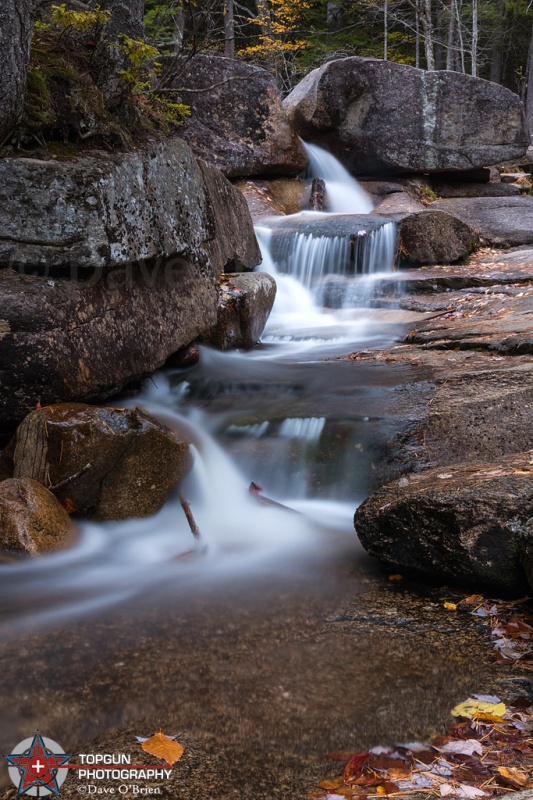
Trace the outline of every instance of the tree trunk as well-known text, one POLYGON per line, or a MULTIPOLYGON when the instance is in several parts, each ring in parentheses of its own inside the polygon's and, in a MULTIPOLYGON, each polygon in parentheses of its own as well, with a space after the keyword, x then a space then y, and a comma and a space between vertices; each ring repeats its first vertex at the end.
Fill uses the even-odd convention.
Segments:
POLYGON ((528 76, 526 102, 526 116, 530 132, 533 131, 533 29, 532 31, 529 47, 528 67, 527 72, 528 76))
POLYGON ((30 55, 30 48, 33 25, 33 16, 36 6, 36 0, 0 0, 0 62, 2 66, 2 74, 0 84, 0 145, 6 142, 13 132, 22 112, 26 79, 30 55))
POLYGON ((234 17, 234 0, 224 0, 224 27, 225 49, 225 56, 229 58, 235 58, 235 40, 234 17))
POLYGON ((99 71, 98 82, 104 94, 108 107, 112 109, 120 105, 128 91, 121 80, 118 72, 124 67, 124 58, 115 45, 120 42, 120 36, 124 35, 136 40, 144 38, 144 0, 103 0, 100 7, 111 12, 111 17, 105 28, 102 39, 97 48, 95 59, 95 68, 99 71))
POLYGON ((384 37, 383 56, 383 60, 386 61, 388 60, 388 0, 384 0, 384 37))
POLYGON ((460 58, 461 70, 460 70, 463 74, 466 72, 465 65, 465 54, 463 34, 462 21, 462 0, 455 0, 454 4, 455 6, 457 25, 457 31, 459 43, 459 54, 460 58))
POLYGON ((426 67, 428 71, 435 71, 434 41, 433 32, 431 0, 424 0, 423 4, 422 23, 426 60, 426 67))
POLYGON ((446 66, 446 70, 451 70, 454 68, 455 40, 455 12, 454 3, 453 0, 450 4, 449 11, 447 43, 446 66))
POLYGON ((495 0, 495 9, 497 13, 497 17, 496 28, 494 32, 494 38, 491 54, 490 81, 500 84, 502 80, 503 52, 503 40, 504 36, 503 25, 503 0, 495 0))
POLYGON ((472 0, 472 36, 471 59, 471 72, 472 76, 477 76, 477 67, 478 45, 478 0, 472 0))

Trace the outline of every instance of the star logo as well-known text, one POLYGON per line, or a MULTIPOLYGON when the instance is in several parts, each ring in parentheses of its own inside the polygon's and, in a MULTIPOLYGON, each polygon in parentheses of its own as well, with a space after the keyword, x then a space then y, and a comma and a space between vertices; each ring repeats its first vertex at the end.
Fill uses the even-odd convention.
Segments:
POLYGON ((67 768, 60 769, 68 762, 69 755, 65 754, 60 746, 52 740, 44 738, 37 732, 32 739, 27 739, 19 743, 11 755, 6 756, 9 766, 9 774, 20 795, 44 796, 52 794, 57 795, 62 784, 68 772, 67 768))

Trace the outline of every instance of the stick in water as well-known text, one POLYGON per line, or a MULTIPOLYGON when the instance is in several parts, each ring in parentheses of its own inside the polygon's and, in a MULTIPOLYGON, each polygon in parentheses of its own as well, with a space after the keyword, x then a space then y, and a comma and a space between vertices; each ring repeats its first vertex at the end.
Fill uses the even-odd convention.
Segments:
POLYGON ((201 533, 199 528, 196 523, 189 504, 183 495, 180 494, 180 503, 188 522, 191 532, 196 539, 199 540, 201 539, 201 533))

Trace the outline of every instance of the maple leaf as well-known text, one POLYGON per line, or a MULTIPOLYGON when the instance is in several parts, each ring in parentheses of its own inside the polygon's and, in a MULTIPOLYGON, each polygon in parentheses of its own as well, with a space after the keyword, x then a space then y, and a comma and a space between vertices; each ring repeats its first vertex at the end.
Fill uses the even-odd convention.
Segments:
POLYGON ((164 761, 171 766, 180 759, 184 751, 184 747, 171 737, 165 735, 160 731, 142 743, 142 749, 146 752, 164 761))

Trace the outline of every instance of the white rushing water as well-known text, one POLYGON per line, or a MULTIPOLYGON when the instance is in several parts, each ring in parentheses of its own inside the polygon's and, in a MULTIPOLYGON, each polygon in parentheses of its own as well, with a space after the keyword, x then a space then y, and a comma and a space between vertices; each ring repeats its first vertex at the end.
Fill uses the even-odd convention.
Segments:
POLYGON ((359 184, 333 155, 318 146, 302 142, 309 160, 309 173, 311 178, 322 178, 326 182, 327 202, 327 209, 330 213, 347 214, 367 214, 372 211, 373 205, 370 196, 363 190, 359 184))
POLYGON ((261 268, 274 275, 278 285, 276 304, 263 340, 266 344, 251 353, 218 353, 202 348, 200 386, 204 380, 200 405, 190 401, 196 368, 171 382, 165 375, 155 376, 140 396, 125 404, 142 406, 193 443, 195 467, 180 489, 189 501, 207 551, 182 559, 179 555, 195 547, 177 492, 157 515, 149 519, 104 524, 80 523, 80 541, 72 549, 35 560, 2 566, 2 593, 10 610, 0 622, 0 632, 7 634, 24 627, 92 612, 142 593, 151 587, 176 583, 195 586, 200 581, 222 581, 271 569, 277 574, 302 567, 307 556, 334 548, 335 532, 354 540, 352 517, 356 503, 351 472, 357 469, 359 433, 335 446, 346 461, 340 472, 325 473, 328 417, 314 408, 332 389, 317 385, 314 368, 297 377, 293 364, 313 364, 328 355, 387 339, 382 320, 360 310, 368 303, 369 287, 392 269, 396 244, 395 226, 385 220, 376 225, 364 216, 351 226, 346 214, 366 215, 373 208, 369 197, 331 155, 314 146, 307 146, 312 172, 325 180, 331 215, 309 213, 281 219, 295 228, 280 235, 274 219, 256 229, 264 260, 261 268), (272 496, 300 513, 259 503, 247 487, 259 476, 272 496), (322 308, 328 280, 347 281, 335 310, 322 308), (315 236, 297 227, 340 221, 347 226, 340 234, 326 230, 315 236), (238 408, 211 412, 209 398, 233 394, 238 408), (310 413, 302 412, 294 399, 315 391, 310 413), (347 473, 349 490, 339 489, 342 470, 347 473), (257 417, 251 422, 239 422, 239 411, 257 417), (231 452, 225 452, 212 434, 217 432, 231 452), (329 481, 335 489, 328 496, 329 481))

